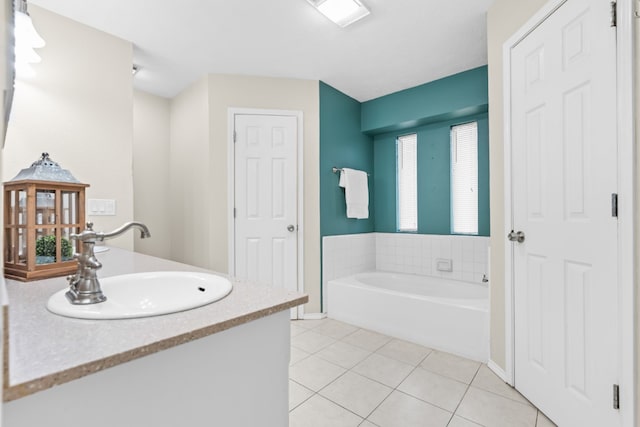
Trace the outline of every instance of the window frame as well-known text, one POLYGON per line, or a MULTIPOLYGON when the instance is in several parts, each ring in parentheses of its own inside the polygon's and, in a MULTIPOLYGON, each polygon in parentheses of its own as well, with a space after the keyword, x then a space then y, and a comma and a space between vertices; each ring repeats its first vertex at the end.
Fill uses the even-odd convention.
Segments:
POLYGON ((418 233, 418 177, 417 175, 418 167, 417 163, 418 157, 417 153, 418 149, 418 132, 404 134, 396 136, 396 226, 397 232, 410 233, 418 233), (408 170, 406 174, 402 175, 401 169, 404 169, 406 152, 404 145, 405 141, 413 143, 413 171, 408 170), (403 177, 408 174, 412 174, 411 178, 413 182, 409 188, 403 185, 403 177), (403 188, 407 190, 412 190, 413 194, 409 194, 407 197, 403 197, 403 188), (403 216, 403 209, 412 209, 413 211, 403 216), (408 217, 410 222, 412 218, 414 223, 406 225, 404 219, 408 217))
MULTIPOLYGON (((479 193, 479 123, 477 119, 465 122, 459 123, 450 126, 450 182, 450 198, 451 220, 450 231, 451 235, 464 235, 475 236, 479 235, 480 228, 479 219, 479 206, 480 202, 479 193), (456 172, 458 168, 456 167, 459 148, 456 129, 469 126, 473 124, 475 135, 475 139, 472 151, 468 156, 473 162, 472 167, 476 170, 467 174, 473 178, 471 184, 475 185, 474 190, 475 198, 473 206, 464 208, 464 214, 471 213, 474 217, 474 229, 457 228, 456 213, 463 209, 457 206, 460 202, 461 195, 456 194, 457 187, 456 172)), ((467 197, 467 203, 472 197, 467 197)))

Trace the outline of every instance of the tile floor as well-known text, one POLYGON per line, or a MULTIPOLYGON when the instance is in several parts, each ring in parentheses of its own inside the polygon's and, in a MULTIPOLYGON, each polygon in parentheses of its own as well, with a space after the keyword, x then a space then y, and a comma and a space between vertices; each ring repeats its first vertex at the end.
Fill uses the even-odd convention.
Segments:
POLYGON ((383 335, 330 319, 291 322, 291 359, 289 375, 290 392, 289 397, 290 427, 477 427, 553 427, 553 423, 516 391, 508 386, 483 364, 456 356, 383 335))

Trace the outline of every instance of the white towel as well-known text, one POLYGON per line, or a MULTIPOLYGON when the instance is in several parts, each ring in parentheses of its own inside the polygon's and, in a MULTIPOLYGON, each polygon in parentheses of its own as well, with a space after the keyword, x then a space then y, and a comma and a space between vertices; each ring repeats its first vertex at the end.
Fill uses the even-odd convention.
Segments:
POLYGON ((369 211, 368 207, 369 203, 368 178, 366 172, 358 170, 343 168, 340 177, 339 186, 345 188, 346 213, 348 218, 365 219, 369 218, 369 211))

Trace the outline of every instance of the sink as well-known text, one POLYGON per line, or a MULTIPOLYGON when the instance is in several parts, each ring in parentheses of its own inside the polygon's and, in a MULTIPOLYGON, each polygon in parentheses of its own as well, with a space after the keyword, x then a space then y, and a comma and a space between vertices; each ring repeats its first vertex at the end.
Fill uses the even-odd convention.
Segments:
POLYGON ((100 279, 101 288, 107 297, 106 301, 98 304, 80 305, 72 305, 65 296, 68 288, 63 289, 50 297, 47 304, 47 309, 55 314, 68 317, 87 319, 122 319, 155 316, 178 312, 210 304, 227 296, 232 290, 231 282, 227 278, 212 274, 196 272, 150 272, 130 274, 104 278, 100 279))

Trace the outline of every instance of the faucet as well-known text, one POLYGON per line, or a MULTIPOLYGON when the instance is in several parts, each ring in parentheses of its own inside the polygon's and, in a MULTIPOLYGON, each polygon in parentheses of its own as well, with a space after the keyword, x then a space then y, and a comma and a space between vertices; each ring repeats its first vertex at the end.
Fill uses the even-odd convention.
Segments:
POLYGON ((67 277, 69 284, 69 290, 65 295, 71 304, 80 305, 93 304, 106 301, 107 297, 102 292, 99 281, 97 277, 97 270, 102 269, 102 264, 95 258, 94 247, 96 242, 115 238, 134 227, 139 229, 141 233, 141 238, 147 238, 151 236, 147 226, 139 222, 129 222, 117 229, 109 233, 98 232, 94 231, 92 222, 87 222, 85 230, 78 234, 71 234, 70 238, 75 239, 81 242, 82 246, 80 253, 74 253, 73 258, 77 260, 78 264, 77 272, 73 275, 67 277))

